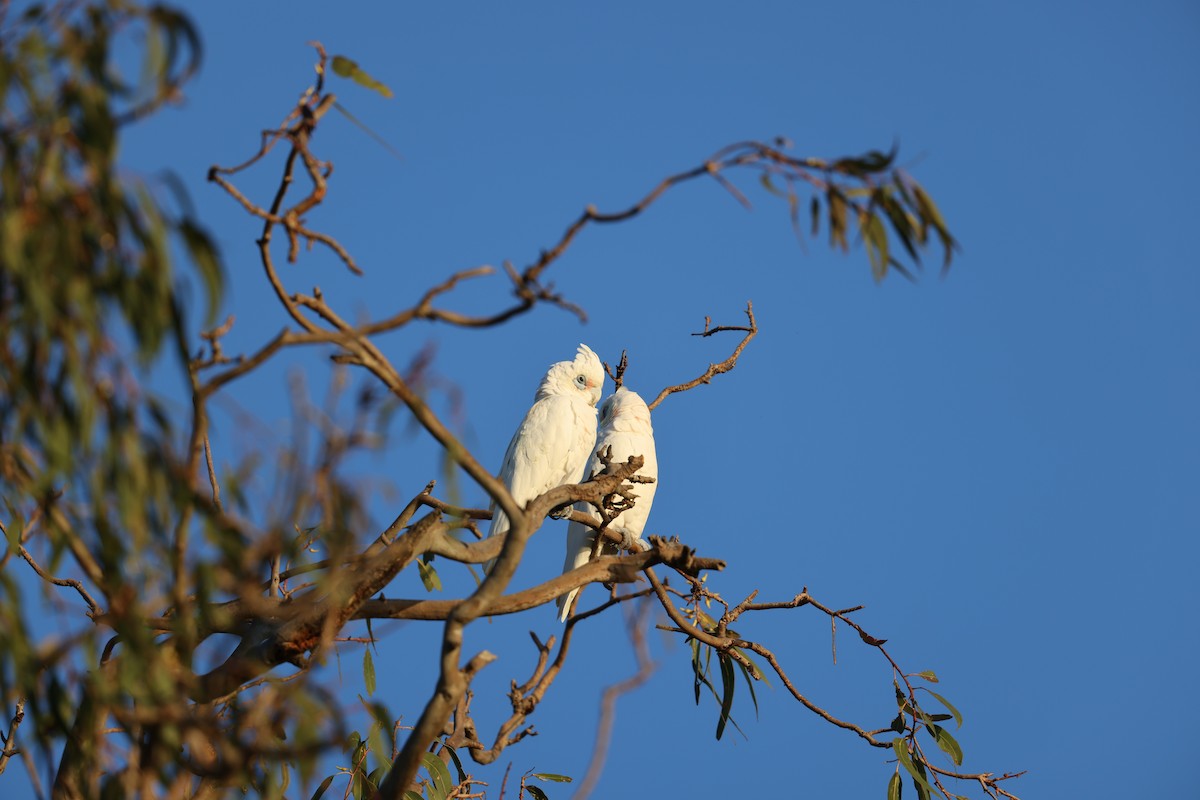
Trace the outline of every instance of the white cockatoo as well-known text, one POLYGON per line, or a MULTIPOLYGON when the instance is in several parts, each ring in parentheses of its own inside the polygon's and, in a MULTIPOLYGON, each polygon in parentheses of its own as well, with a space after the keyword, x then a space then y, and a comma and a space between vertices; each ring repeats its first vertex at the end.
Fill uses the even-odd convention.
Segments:
MULTIPOLYGON (((578 482, 594 449, 597 419, 596 405, 599 400, 605 375, 601 361, 589 347, 580 343, 574 361, 562 361, 551 365, 536 391, 534 402, 508 445, 498 477, 508 488, 517 504, 522 507, 546 491, 564 484, 578 482)), ((493 503, 493 517, 488 536, 494 536, 507 532, 511 523, 502 510, 493 503)), ((493 562, 488 562, 483 569, 490 571, 493 562)))
MULTIPOLYGON (((604 401, 600 413, 600 430, 593 451, 604 452, 610 445, 612 449, 612 463, 622 463, 632 456, 643 456, 644 462, 636 475, 655 479, 655 483, 635 484, 634 492, 637 496, 633 506, 624 510, 607 528, 623 535, 623 549, 648 551, 649 545, 641 539, 657 488, 658 469, 649 408, 638 394, 622 387, 604 401)), ((566 555, 563 571, 567 572, 589 562, 593 547, 594 529, 573 521, 568 528, 566 555)), ((575 589, 559 598, 560 619, 565 621, 573 599, 579 590, 575 589)), ((591 515, 597 523, 602 519, 592 505, 578 502, 575 509, 591 515)), ((594 455, 589 464, 585 477, 600 471, 603 465, 598 455, 594 455)), ((607 552, 615 552, 611 544, 606 546, 607 552)))

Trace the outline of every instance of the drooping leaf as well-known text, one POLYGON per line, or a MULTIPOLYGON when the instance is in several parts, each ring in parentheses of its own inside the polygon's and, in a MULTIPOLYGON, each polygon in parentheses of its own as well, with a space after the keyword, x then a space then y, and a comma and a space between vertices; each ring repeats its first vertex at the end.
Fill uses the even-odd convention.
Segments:
POLYGON ((428 792, 430 800, 444 800, 445 796, 454 789, 455 784, 444 762, 436 755, 432 753, 425 753, 422 757, 422 762, 431 779, 428 792))
POLYGON ((961 727, 963 723, 963 717, 956 707, 952 705, 949 701, 939 694, 927 689, 928 692, 950 711, 956 721, 957 727, 961 727))
POLYGON ((417 564, 420 577, 427 591, 439 591, 443 588, 440 579, 434 567, 430 564, 418 559, 417 564))
POLYGON ((936 742, 939 748, 948 755, 956 766, 961 765, 963 758, 963 753, 961 747, 951 734, 943 728, 935 724, 927 724, 927 729, 936 742))
POLYGON ((525 791, 535 800, 549 800, 549 799, 545 792, 533 785, 525 785, 525 791))
POLYGON ((337 775, 329 775, 324 779, 310 799, 311 800, 320 800, 332 783, 336 776, 337 775))
POLYGON ((750 693, 757 717, 759 712, 753 681, 747 668, 740 661, 736 664, 742 673, 748 689, 750 693))
POLYGON ((376 674, 371 651, 369 647, 364 650, 363 669, 365 687, 368 695, 373 695, 376 687, 376 674))
POLYGON ((786 197, 786 193, 775 186, 771 180, 770 174, 765 171, 760 174, 760 182, 768 192, 778 197, 782 198, 786 197))
POLYGON ((911 674, 913 676, 922 678, 927 681, 938 684, 939 680, 935 673, 931 670, 927 670, 911 674))
POLYGON ((341 55, 335 55, 331 61, 331 66, 334 72, 341 77, 350 79, 365 87, 376 91, 386 98, 393 98, 393 92, 389 87, 371 76, 354 61, 341 55))
POLYGON ((888 239, 886 229, 877 214, 868 212, 860 217, 860 226, 863 239, 871 265, 874 279, 878 282, 883 280, 886 274, 890 259, 888 249, 888 239))
POLYGON ((918 795, 918 800, 929 800, 940 795, 929 780, 925 767, 921 760, 915 760, 913 763, 917 774, 914 777, 914 786, 918 795))
POLYGON ((898 770, 889 778, 887 793, 887 800, 901 800, 902 796, 902 782, 898 770))
POLYGON ((721 740, 726 724, 730 717, 736 683, 732 665, 732 658, 725 653, 720 653, 719 658, 722 680, 722 692, 720 715, 716 731, 716 739, 721 740))
POLYGON ((455 749, 447 746, 445 749, 455 766, 458 776, 458 782, 460 784, 467 780, 467 775, 462 763, 462 762, 455 749))
POLYGON ((893 749, 901 766, 905 768, 913 778, 920 792, 922 787, 929 792, 935 792, 934 787, 930 784, 925 776, 923 766, 914 762, 909 753, 905 737, 899 737, 893 740, 893 749))

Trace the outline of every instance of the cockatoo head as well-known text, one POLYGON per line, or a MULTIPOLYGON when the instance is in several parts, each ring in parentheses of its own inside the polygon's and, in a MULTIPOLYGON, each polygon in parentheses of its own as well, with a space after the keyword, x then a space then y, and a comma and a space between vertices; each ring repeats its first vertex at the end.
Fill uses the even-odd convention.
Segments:
POLYGON ((631 432, 652 433, 650 409, 638 394, 622 386, 613 394, 608 397, 601 407, 599 421, 601 429, 607 429, 631 432))
POLYGON ((600 398, 605 375, 600 358, 587 346, 580 343, 575 360, 558 362, 551 366, 538 389, 537 396, 552 395, 579 396, 591 406, 595 406, 600 398))

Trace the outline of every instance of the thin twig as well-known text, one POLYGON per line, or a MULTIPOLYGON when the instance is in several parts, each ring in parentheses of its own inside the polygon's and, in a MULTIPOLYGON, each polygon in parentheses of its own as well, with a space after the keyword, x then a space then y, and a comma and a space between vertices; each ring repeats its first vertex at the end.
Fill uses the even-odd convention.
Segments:
POLYGON ((741 331, 747 333, 729 357, 720 363, 710 364, 706 371, 696 378, 680 384, 664 388, 648 406, 652 411, 670 394, 689 390, 701 384, 708 384, 715 375, 727 373, 734 368, 743 350, 756 335, 758 330, 751 302, 747 302, 746 312, 749 322, 749 326, 724 326, 710 327, 711 320, 706 316, 704 331, 691 335, 705 337, 724 331, 741 331))
POLYGON ((74 588, 87 605, 88 609, 87 616, 94 619, 100 615, 100 607, 79 580, 58 578, 51 575, 40 566, 23 546, 18 545, 18 553, 34 570, 42 579, 57 586, 74 588))

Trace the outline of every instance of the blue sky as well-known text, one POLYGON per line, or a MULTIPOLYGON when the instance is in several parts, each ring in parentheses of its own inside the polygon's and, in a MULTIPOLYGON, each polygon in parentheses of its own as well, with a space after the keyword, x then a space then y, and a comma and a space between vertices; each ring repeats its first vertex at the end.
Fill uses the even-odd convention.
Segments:
MULTIPOLYGON (((709 581, 732 601, 759 587, 764 599, 787 599, 805 586, 830 606, 867 605, 857 618, 910 670, 935 669, 943 691, 967 716, 959 736, 969 770, 1030 770, 1008 789, 1025 798, 1154 796, 1187 792, 1197 636, 1200 455, 1200 266, 1195 245, 1200 183, 1200 12, 1194 3, 774 3, 442 5, 290 4, 193 4, 207 56, 183 106, 130 133, 123 148, 129 170, 178 172, 226 254, 236 326, 226 349, 250 348, 285 325, 256 264, 257 225, 203 178, 210 164, 240 162, 256 148, 259 131, 278 124, 311 76, 310 38, 354 59, 397 93, 391 101, 341 81, 341 102, 403 154, 398 160, 337 115, 317 133, 317 153, 336 164, 329 200, 308 221, 346 244, 367 274, 352 280, 319 253, 284 271, 297 291, 319 285, 346 313, 380 315, 408 304, 449 272, 485 263, 529 264, 589 202, 606 211, 627 206, 658 181, 736 140, 788 136, 802 155, 841 156, 900 143, 901 160, 936 198, 963 249, 949 274, 874 284, 861 248, 842 256, 819 241, 796 245, 783 205, 743 179, 755 209, 748 213, 712 182, 682 186, 639 220, 585 232, 551 274, 559 290, 590 312, 587 326, 549 306, 484 334, 419 324, 380 341, 399 365, 426 342, 436 343, 438 372, 465 392, 468 443, 485 464, 498 463, 544 369, 585 341, 609 361, 630 350, 629 386, 649 396, 723 358, 735 340, 694 338, 704 319, 738 325, 751 298, 762 330, 732 374, 665 403, 654 416, 662 478, 648 532, 676 536, 730 566, 709 581)), ((714 740, 715 706, 694 707, 686 648, 654 638, 655 677, 620 702, 608 770, 595 796, 714 796, 781 785, 801 796, 883 797, 888 757, 807 713, 779 687, 761 690, 758 720, 743 696, 733 712, 747 735, 714 740)), ((616 616, 580 631, 572 664, 532 720, 541 734, 512 748, 489 777, 497 786, 505 765, 583 776, 591 746, 600 689, 635 670, 616 616)), ((888 665, 850 636, 840 636, 835 667, 825 619, 801 609, 746 626, 777 651, 802 690, 838 715, 881 728, 894 712, 888 665)), ((468 653, 487 646, 502 656, 476 682, 480 732, 488 737, 501 720, 500 695, 533 666, 524 631, 557 632, 550 609, 468 629, 468 653)), ((432 688, 437 626, 410 623, 382 629, 379 697, 411 721, 432 688)), ((400 494, 374 498, 380 521, 439 472, 429 441, 396 436, 393 451, 370 463, 400 494)), ((241 386, 237 401, 284 433, 280 375, 301 368, 320 386, 327 360, 315 350, 241 386)), ((516 581, 528 586, 558 571, 565 525, 542 529, 516 581)), ((505 282, 496 276, 463 291, 463 308, 493 308, 505 282)), ((347 708, 356 705, 358 652, 347 647, 341 663, 347 708)), ((416 579, 402 576, 390 597, 422 594, 416 579)), ((237 430, 217 426, 215 446, 237 449, 237 430)), ((262 195, 278 172, 273 167, 245 185, 262 195)), ((446 567, 447 595, 468 590, 446 567)))

